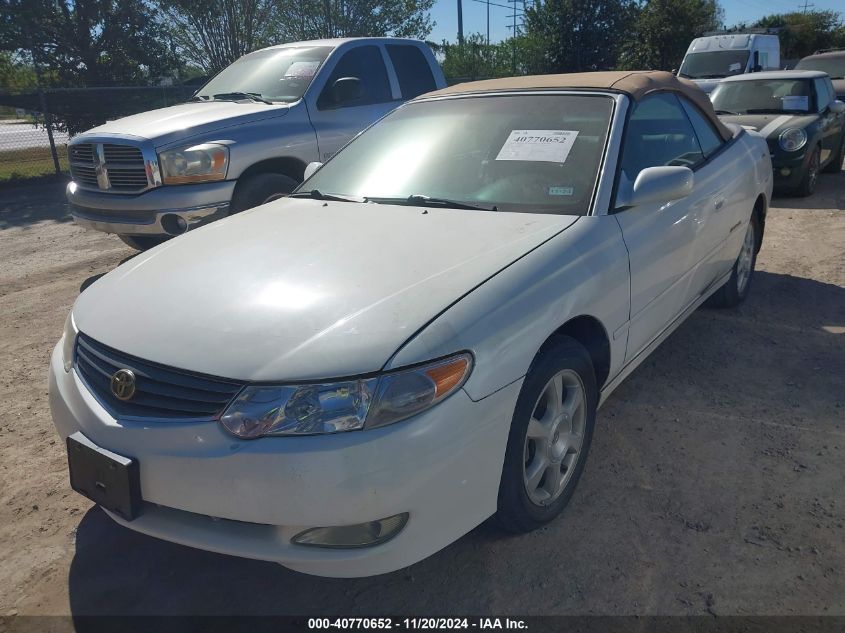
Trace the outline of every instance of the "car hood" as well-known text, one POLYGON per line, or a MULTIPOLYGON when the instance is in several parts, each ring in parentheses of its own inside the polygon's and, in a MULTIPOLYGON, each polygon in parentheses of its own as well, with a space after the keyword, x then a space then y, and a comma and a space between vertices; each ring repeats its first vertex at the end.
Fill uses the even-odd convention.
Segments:
POLYGON ((164 145, 181 138, 189 138, 198 134, 203 134, 237 125, 286 115, 291 108, 286 104, 269 104, 241 101, 216 101, 212 102, 190 102, 144 112, 114 120, 89 130, 74 140, 82 143, 87 135, 123 137, 127 136, 155 141, 156 146, 164 145))
POLYGON ((721 81, 721 78, 710 78, 708 79, 692 79, 693 82, 702 90, 709 95, 721 81))
POLYGON ((380 370, 403 343, 445 309, 508 265, 578 220, 575 216, 541 215, 283 199, 193 231, 137 256, 98 280, 80 295, 74 308, 74 319, 79 330, 102 343, 139 358, 190 371, 247 381, 307 380, 348 376, 380 370))
POLYGON ((767 139, 776 139, 781 132, 790 127, 804 128, 812 123, 817 119, 817 115, 771 114, 750 114, 748 115, 725 115, 718 117, 725 123, 734 123, 757 132, 767 139))

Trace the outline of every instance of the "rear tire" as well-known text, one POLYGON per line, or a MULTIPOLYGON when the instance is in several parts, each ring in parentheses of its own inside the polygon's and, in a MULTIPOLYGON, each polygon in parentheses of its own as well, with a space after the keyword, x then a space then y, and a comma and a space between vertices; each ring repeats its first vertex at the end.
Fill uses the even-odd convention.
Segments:
POLYGON ((267 203, 284 196, 293 191, 298 184, 295 180, 285 175, 274 173, 259 173, 239 180, 233 195, 230 207, 230 215, 267 203))
POLYGON ((118 235, 119 238, 127 245, 139 251, 145 251, 166 241, 173 236, 142 236, 118 235))
POLYGON ((831 161, 827 164, 823 170, 826 173, 838 173, 841 171, 843 163, 843 159, 845 159, 845 130, 843 130, 842 137, 840 140, 838 151, 831 161))
POLYGON ((732 269, 731 275, 727 282, 712 295, 708 303, 713 307, 724 308, 733 307, 745 300, 751 288, 756 261, 757 245, 760 233, 756 212, 753 213, 748 225, 741 249, 732 269))
POLYGON ((595 374, 590 356, 586 349, 572 338, 561 336, 537 357, 525 379, 516 404, 507 445, 498 498, 497 520, 508 531, 519 533, 535 530, 558 516, 569 502, 584 468, 592 439, 598 396, 595 374))

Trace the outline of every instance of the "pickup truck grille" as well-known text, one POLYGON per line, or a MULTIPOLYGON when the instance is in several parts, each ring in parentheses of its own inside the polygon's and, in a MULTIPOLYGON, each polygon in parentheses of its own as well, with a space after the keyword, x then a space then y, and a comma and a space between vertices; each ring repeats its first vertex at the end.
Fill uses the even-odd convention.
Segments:
POLYGON ((75 344, 74 365, 80 378, 105 408, 116 418, 139 418, 165 421, 190 421, 213 420, 222 414, 228 404, 243 387, 242 383, 200 375, 142 360, 115 350, 98 342, 84 334, 80 333, 75 344), (128 400, 120 400, 112 393, 111 378, 119 369, 130 369, 135 375, 135 394, 128 400))
POLYGON ((147 165, 141 149, 137 146, 112 143, 95 144, 89 143, 72 144, 69 149, 70 169, 73 180, 81 187, 121 193, 138 193, 152 186, 147 173, 147 165))

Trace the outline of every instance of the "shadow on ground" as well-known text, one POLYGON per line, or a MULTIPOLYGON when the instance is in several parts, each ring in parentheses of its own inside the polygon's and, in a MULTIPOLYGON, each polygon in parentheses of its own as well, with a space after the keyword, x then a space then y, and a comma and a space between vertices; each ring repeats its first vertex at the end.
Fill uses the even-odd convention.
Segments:
POLYGON ((0 230, 16 227, 25 227, 42 221, 71 222, 72 220, 65 194, 67 179, 52 179, 43 183, 23 185, 14 187, 5 187, 0 190, 0 230))
POLYGON ((822 173, 819 178, 818 187, 812 196, 802 197, 796 195, 774 194, 770 207, 776 208, 799 209, 837 209, 845 212, 845 169, 835 173, 822 173))
MULTIPOLYGON (((845 343, 845 288, 781 274, 757 273, 749 302, 734 311, 699 310, 620 387, 601 412, 588 467, 567 511, 547 527, 519 538, 502 533, 491 520, 427 560, 395 573, 365 579, 327 579, 298 574, 274 564, 214 554, 143 536, 113 523, 99 508, 91 508, 78 526, 75 554, 68 577, 72 614, 338 614, 345 615, 517 612, 523 614, 583 613, 782 613, 793 604, 807 612, 830 605, 830 595, 841 595, 841 579, 808 550, 811 544, 824 552, 831 570, 844 561, 839 541, 842 516, 832 503, 829 517, 810 504, 824 504, 842 488, 843 430, 845 343), (807 581, 796 586, 795 570, 801 570, 807 581)), ((845 601, 831 606, 845 611, 845 601)))

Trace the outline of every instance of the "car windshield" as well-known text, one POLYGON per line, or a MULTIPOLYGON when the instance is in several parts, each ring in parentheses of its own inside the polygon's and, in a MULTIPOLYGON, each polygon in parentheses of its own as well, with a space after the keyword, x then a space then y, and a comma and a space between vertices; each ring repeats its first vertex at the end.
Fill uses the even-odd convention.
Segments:
POLYGON ((684 59, 678 73, 680 76, 693 79, 716 78, 740 74, 745 71, 750 53, 748 50, 727 50, 723 51, 714 51, 688 54, 684 59))
POLYGON ((834 57, 811 57, 800 60, 794 69, 798 70, 813 70, 827 73, 833 79, 841 79, 845 78, 845 52, 842 55, 834 57))
POLYGON ((812 101, 812 85, 810 80, 802 79, 756 79, 748 80, 727 81, 718 85, 710 95, 716 113, 730 113, 743 114, 788 112, 792 113, 809 112, 813 106, 812 101))
POLYGON ((401 107, 367 130, 302 185, 301 190, 319 194, 358 196, 373 202, 466 208, 474 207, 504 211, 582 215, 588 213, 614 107, 613 97, 597 95, 515 95, 511 96, 482 96, 413 102, 401 107))
POLYGON ((224 69, 199 90, 195 97, 204 100, 228 100, 254 97, 270 101, 292 102, 301 98, 321 65, 333 47, 286 47, 259 51, 242 57, 224 69))

